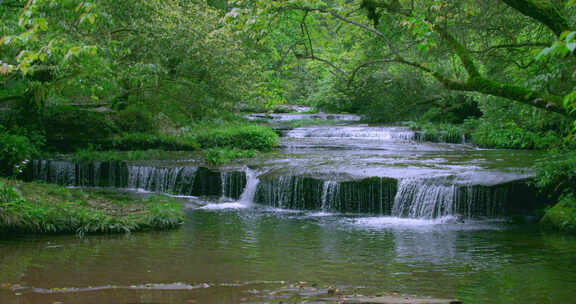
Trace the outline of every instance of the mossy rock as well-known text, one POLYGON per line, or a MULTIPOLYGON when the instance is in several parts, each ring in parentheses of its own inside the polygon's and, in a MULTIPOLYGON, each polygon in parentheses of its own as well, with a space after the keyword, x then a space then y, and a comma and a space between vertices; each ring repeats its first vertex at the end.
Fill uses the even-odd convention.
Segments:
POLYGON ((541 224, 545 227, 564 232, 576 233, 576 198, 572 197, 562 199, 562 200, 553 207, 547 210, 544 216, 541 220, 541 224))

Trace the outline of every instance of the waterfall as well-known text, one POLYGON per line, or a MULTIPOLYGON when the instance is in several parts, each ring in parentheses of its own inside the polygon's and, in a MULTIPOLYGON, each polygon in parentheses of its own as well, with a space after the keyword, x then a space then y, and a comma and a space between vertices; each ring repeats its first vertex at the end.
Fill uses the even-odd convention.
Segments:
POLYGON ((347 126, 333 126, 331 127, 305 127, 297 128, 287 132, 286 136, 293 138, 316 138, 320 137, 329 138, 357 138, 370 139, 384 141, 415 141, 415 132, 406 127, 369 127, 347 126))
POLYGON ((133 189, 137 189, 156 192, 186 195, 191 195, 190 187, 194 182, 197 169, 196 167, 170 167, 166 168, 160 167, 141 166, 129 165, 128 168, 128 182, 127 187, 133 189))
POLYGON ((235 200, 239 199, 243 192, 245 192, 245 189, 247 181, 247 172, 225 171, 220 173, 221 185, 221 190, 222 194, 221 196, 221 200, 233 199, 235 200))
POLYGON ((456 190, 456 185, 442 185, 429 183, 425 183, 417 179, 404 179, 399 184, 392 211, 392 216, 416 218, 435 218, 449 215, 453 215, 453 207, 456 190))
POLYGON ((334 209, 335 202, 337 201, 339 194, 340 186, 339 188, 339 183, 332 181, 325 181, 323 185, 322 195, 321 200, 321 210, 324 211, 328 211, 332 209, 334 209))
POLYGON ((300 176, 276 176, 274 177, 263 177, 258 188, 255 199, 257 203, 276 207, 303 210, 315 210, 360 213, 382 214, 390 215, 394 196, 396 192, 397 183, 395 179, 374 177, 358 180, 338 182, 300 176))
POLYGON ((239 202, 243 204, 248 205, 252 204, 254 201, 255 195, 260 181, 256 172, 250 169, 246 169, 245 173, 246 175, 246 185, 240 197, 239 202))
POLYGON ((442 184, 420 179, 405 179, 400 181, 394 201, 394 205, 391 212, 393 216, 409 218, 423 218, 428 219, 452 216, 467 218, 487 216, 492 217, 501 215, 505 213, 503 209, 508 197, 507 187, 493 187, 473 185, 442 184))

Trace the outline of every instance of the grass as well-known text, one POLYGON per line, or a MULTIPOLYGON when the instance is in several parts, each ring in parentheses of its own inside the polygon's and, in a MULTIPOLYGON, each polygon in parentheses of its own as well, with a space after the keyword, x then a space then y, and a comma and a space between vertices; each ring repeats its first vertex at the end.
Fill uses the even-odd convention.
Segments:
POLYGON ((278 144, 278 136, 272 129, 264 126, 249 124, 231 124, 229 125, 218 125, 217 127, 208 125, 196 126, 184 134, 193 138, 199 143, 200 147, 204 149, 217 148, 221 148, 225 147, 233 149, 247 150, 270 151, 278 144))
MULTIPOLYGON (((172 160, 187 159, 191 158, 194 159, 202 157, 201 153, 197 152, 175 151, 167 151, 158 149, 127 151, 98 151, 91 149, 82 149, 69 156, 63 156, 67 159, 79 162, 94 161, 130 161, 153 160, 172 160)), ((50 158, 57 158, 62 156, 55 155, 50 158)))
POLYGON ((72 159, 76 161, 125 161, 148 160, 168 160, 178 158, 174 151, 185 153, 185 157, 202 158, 209 164, 216 165, 231 161, 235 159, 253 157, 260 151, 269 151, 276 147, 278 140, 278 136, 270 127, 235 122, 233 123, 211 123, 194 125, 183 129, 179 135, 156 135, 144 133, 130 133, 112 138, 105 144, 101 146, 92 146, 82 149, 71 155, 72 159), (103 148, 111 150, 102 151, 103 148))
POLYGON ((204 158, 207 163, 213 166, 219 165, 221 164, 230 162, 237 159, 244 158, 251 158, 255 156, 258 152, 254 150, 244 150, 225 148, 211 148, 204 151, 204 158))
POLYGON ((92 233, 123 233, 147 230, 158 230, 172 228, 177 226, 183 221, 183 209, 180 203, 174 199, 164 196, 154 196, 144 199, 136 199, 126 194, 122 194, 101 190, 88 191, 38 183, 10 182, 5 179, 0 179, 0 233, 21 233, 44 234, 71 233, 85 234, 92 233))
POLYGON ((200 144, 196 141, 194 137, 187 134, 177 135, 179 136, 157 134, 141 133, 127 133, 110 138, 104 144, 105 148, 120 150, 135 150, 158 149, 169 151, 195 151, 200 149, 200 144))

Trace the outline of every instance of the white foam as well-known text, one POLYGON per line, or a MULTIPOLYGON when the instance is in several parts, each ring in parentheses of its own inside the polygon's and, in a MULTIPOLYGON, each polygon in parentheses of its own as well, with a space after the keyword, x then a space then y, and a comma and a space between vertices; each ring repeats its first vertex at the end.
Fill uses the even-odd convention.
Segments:
POLYGON ((235 209, 243 209, 248 207, 247 205, 237 202, 232 202, 228 203, 214 203, 208 204, 198 209, 209 210, 214 210, 235 209))
POLYGON ((444 224, 450 224, 457 223, 458 219, 452 216, 448 216, 434 219, 403 218, 398 217, 375 217, 359 218, 354 220, 354 224, 361 226, 378 228, 380 227, 384 228, 395 227, 417 227, 430 226, 444 224))

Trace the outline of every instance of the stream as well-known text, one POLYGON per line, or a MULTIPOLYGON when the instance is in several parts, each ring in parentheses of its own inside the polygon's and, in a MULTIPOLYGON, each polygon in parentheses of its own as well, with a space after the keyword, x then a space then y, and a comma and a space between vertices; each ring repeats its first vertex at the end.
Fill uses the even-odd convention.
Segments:
MULTIPOLYGON (((140 193, 161 192, 181 197, 187 206, 185 223, 178 230, 106 236, 85 236, 16 237, 0 240, 0 303, 302 303, 335 303, 322 298, 341 294, 417 296, 427 298, 458 299, 465 303, 572 303, 576 287, 576 237, 542 232, 534 221, 533 213, 544 207, 545 201, 527 181, 533 176, 530 167, 541 154, 533 151, 485 150, 466 144, 465 137, 460 144, 422 142, 416 131, 400 126, 371 126, 359 124, 354 116, 324 116, 320 118, 340 120, 342 124, 304 127, 284 131, 279 151, 214 169, 192 159, 146 162, 101 162, 79 163, 63 160, 35 160, 27 173, 27 178, 76 187, 103 187, 140 193)), ((274 114, 273 121, 288 121, 306 114, 274 114)), ((253 119, 267 119, 264 114, 253 119)))

